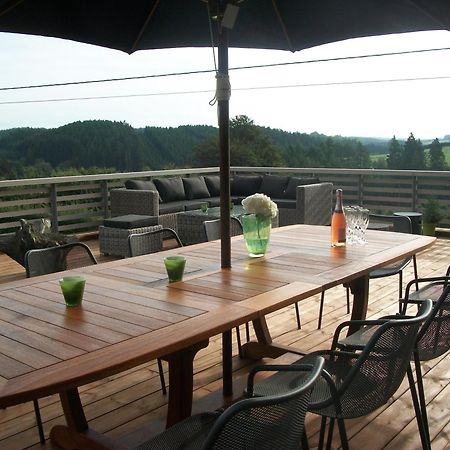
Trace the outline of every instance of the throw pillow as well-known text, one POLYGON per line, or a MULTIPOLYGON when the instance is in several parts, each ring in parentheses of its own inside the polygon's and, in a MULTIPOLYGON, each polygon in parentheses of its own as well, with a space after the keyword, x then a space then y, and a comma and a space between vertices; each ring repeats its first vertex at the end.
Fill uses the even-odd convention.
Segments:
POLYGON ((125 182, 125 186, 127 189, 138 190, 146 190, 157 191, 157 189, 153 181, 151 180, 128 180, 125 182))
POLYGON ((217 176, 205 176, 204 178, 209 192, 211 197, 219 197, 220 195, 220 176, 216 175, 217 176))
POLYGON ((272 198, 278 199, 282 198, 285 190, 288 183, 288 177, 286 176, 268 175, 264 175, 262 179, 261 187, 260 188, 260 192, 272 198))
POLYGON ((313 184, 320 183, 319 179, 315 177, 303 177, 298 178, 294 177, 291 177, 285 190, 284 193, 283 197, 289 199, 296 199, 296 188, 297 186, 313 184))
POLYGON ((257 193, 259 191, 261 183, 261 176, 235 176, 231 182, 231 195, 236 196, 243 196, 243 197, 257 193))
POLYGON ((206 198, 210 197, 210 194, 204 179, 203 176, 187 178, 182 178, 186 199, 189 200, 201 198, 206 198))
POLYGON ((180 177, 175 177, 171 178, 159 178, 153 179, 162 200, 165 203, 173 201, 185 200, 185 194, 183 182, 180 177))

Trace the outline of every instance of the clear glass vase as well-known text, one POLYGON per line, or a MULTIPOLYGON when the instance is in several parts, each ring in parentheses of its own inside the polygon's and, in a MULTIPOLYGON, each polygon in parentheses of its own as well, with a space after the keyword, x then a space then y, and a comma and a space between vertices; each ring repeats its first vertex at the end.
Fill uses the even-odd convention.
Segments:
POLYGON ((241 217, 244 238, 249 256, 254 257, 262 257, 266 252, 270 237, 270 235, 272 220, 270 216, 264 216, 253 214, 246 214, 241 217))

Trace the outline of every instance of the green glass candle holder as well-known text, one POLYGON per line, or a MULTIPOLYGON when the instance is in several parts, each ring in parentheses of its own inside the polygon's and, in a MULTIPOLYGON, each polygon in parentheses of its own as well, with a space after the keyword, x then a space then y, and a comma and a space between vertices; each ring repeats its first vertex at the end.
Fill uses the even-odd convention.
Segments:
POLYGON ((82 277, 78 276, 74 276, 70 277, 65 277, 59 280, 59 282, 65 301, 67 307, 73 307, 80 306, 82 301, 84 292, 85 284, 86 280, 82 277))
POLYGON ((169 282, 170 283, 181 281, 183 277, 186 261, 185 257, 181 256, 169 256, 164 258, 164 262, 167 273, 168 274, 169 282))
POLYGON ((201 211, 206 214, 208 211, 208 207, 209 209, 208 203, 205 202, 200 205, 201 211))

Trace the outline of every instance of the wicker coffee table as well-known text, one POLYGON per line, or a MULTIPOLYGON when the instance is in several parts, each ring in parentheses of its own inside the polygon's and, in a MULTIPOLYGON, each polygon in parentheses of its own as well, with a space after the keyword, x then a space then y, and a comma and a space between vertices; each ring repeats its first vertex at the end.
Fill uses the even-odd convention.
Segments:
MULTIPOLYGON (((200 210, 194 210, 182 212, 177 214, 177 228, 179 236, 184 245, 190 245, 207 241, 204 229, 203 222, 220 218, 220 207, 212 207, 205 213, 200 210)), ((245 212, 244 208, 239 205, 235 205, 231 211, 230 215, 239 219, 245 212)), ((272 221, 272 227, 278 227, 278 214, 272 221)))

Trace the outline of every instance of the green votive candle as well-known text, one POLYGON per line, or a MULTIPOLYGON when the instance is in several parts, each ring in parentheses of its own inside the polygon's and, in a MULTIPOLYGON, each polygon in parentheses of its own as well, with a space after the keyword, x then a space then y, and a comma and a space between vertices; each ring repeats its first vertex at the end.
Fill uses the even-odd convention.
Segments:
POLYGON ((169 283, 177 282, 182 280, 186 261, 185 257, 181 256, 169 256, 164 258, 164 262, 169 279, 169 283))
POLYGON ((65 301, 67 307, 73 307, 78 306, 81 304, 84 292, 85 284, 86 280, 80 276, 73 276, 71 277, 65 277, 59 280, 59 282, 65 301))

